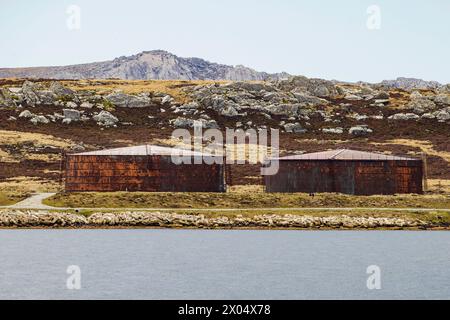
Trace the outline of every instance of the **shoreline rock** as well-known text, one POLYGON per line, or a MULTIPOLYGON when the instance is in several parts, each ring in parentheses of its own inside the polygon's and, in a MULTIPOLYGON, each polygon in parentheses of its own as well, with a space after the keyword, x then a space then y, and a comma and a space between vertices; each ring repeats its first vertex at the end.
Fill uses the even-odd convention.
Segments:
POLYGON ((298 215, 286 214, 261 214, 250 217, 238 215, 231 217, 223 216, 207 217, 202 214, 183 214, 164 212, 129 211, 125 212, 100 212, 94 213, 87 217, 80 214, 44 211, 18 210, 9 209, 0 211, 0 228, 31 228, 35 227, 48 228, 103 228, 114 227, 118 228, 129 227, 189 228, 224 229, 243 228, 280 229, 400 229, 404 228, 411 229, 426 229, 443 227, 449 228, 445 225, 433 224, 417 219, 393 217, 372 217, 341 215, 327 216, 298 215))

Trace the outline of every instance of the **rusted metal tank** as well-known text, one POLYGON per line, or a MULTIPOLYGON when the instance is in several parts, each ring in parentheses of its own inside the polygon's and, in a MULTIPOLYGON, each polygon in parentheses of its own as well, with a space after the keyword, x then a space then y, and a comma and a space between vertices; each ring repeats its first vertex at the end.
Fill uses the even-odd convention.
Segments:
POLYGON ((329 151, 270 159, 264 166, 270 166, 272 161, 279 161, 279 169, 276 174, 264 176, 266 192, 303 192, 310 193, 333 192, 357 195, 391 194, 410 193, 423 194, 422 186, 423 172, 422 160, 405 157, 400 157, 381 154, 343 149, 329 151))
POLYGON ((173 149, 156 146, 138 146, 65 155, 65 190, 70 192, 77 191, 130 191, 171 192, 224 192, 226 189, 224 175, 224 164, 208 164, 210 160, 204 161, 210 156, 196 152, 183 153, 183 156, 190 158, 192 164, 177 164, 172 161, 171 153, 173 149))

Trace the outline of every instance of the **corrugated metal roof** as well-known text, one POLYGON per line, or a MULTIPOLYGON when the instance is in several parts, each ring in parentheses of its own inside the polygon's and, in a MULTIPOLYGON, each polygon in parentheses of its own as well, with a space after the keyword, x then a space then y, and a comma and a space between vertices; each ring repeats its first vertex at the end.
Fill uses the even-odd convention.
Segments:
POLYGON ((185 156, 211 156, 211 154, 193 151, 186 149, 175 148, 158 146, 154 145, 141 145, 139 146, 125 147, 86 152, 76 153, 73 155, 110 155, 108 156, 120 155, 172 155, 174 151, 178 154, 185 156))
POLYGON ((359 151, 347 149, 339 149, 335 150, 295 155, 277 158, 272 158, 274 161, 275 159, 282 160, 420 160, 416 159, 407 157, 395 156, 385 154, 370 152, 359 151))

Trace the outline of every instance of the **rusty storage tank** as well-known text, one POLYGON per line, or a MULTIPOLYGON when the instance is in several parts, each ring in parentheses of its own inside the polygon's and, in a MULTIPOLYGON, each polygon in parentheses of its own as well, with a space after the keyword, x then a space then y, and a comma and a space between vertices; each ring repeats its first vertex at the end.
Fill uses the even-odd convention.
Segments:
POLYGON ((178 164, 172 161, 172 151, 178 149, 149 145, 129 147, 65 155, 65 191, 138 191, 161 192, 224 192, 226 188, 224 178, 224 164, 212 164, 211 158, 206 160, 210 155, 197 152, 184 150, 183 157, 190 159, 190 163, 178 164))
POLYGON ((269 159, 263 166, 269 166, 273 160, 279 160, 279 169, 276 174, 264 176, 266 192, 303 192, 310 193, 333 192, 357 195, 391 194, 402 193, 423 193, 422 185, 423 173, 422 160, 405 157, 401 157, 382 154, 344 149, 269 159))

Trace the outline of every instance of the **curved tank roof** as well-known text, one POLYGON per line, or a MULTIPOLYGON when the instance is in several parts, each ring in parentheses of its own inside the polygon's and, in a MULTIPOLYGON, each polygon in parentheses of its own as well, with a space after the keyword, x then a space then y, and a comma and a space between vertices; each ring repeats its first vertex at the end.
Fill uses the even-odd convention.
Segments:
POLYGON ((368 152, 346 149, 338 149, 336 150, 325 151, 321 152, 309 153, 299 155, 295 155, 268 159, 271 160, 372 160, 376 161, 387 160, 421 160, 417 159, 408 157, 395 156, 381 153, 368 152))
POLYGON ((74 155, 99 156, 117 156, 124 155, 128 156, 131 155, 135 156, 148 155, 164 155, 171 156, 174 152, 178 155, 179 154, 185 156, 211 156, 211 154, 194 151, 186 149, 167 147, 158 146, 154 145, 139 145, 141 146, 136 146, 117 148, 86 152, 76 153, 71 154, 74 155))

